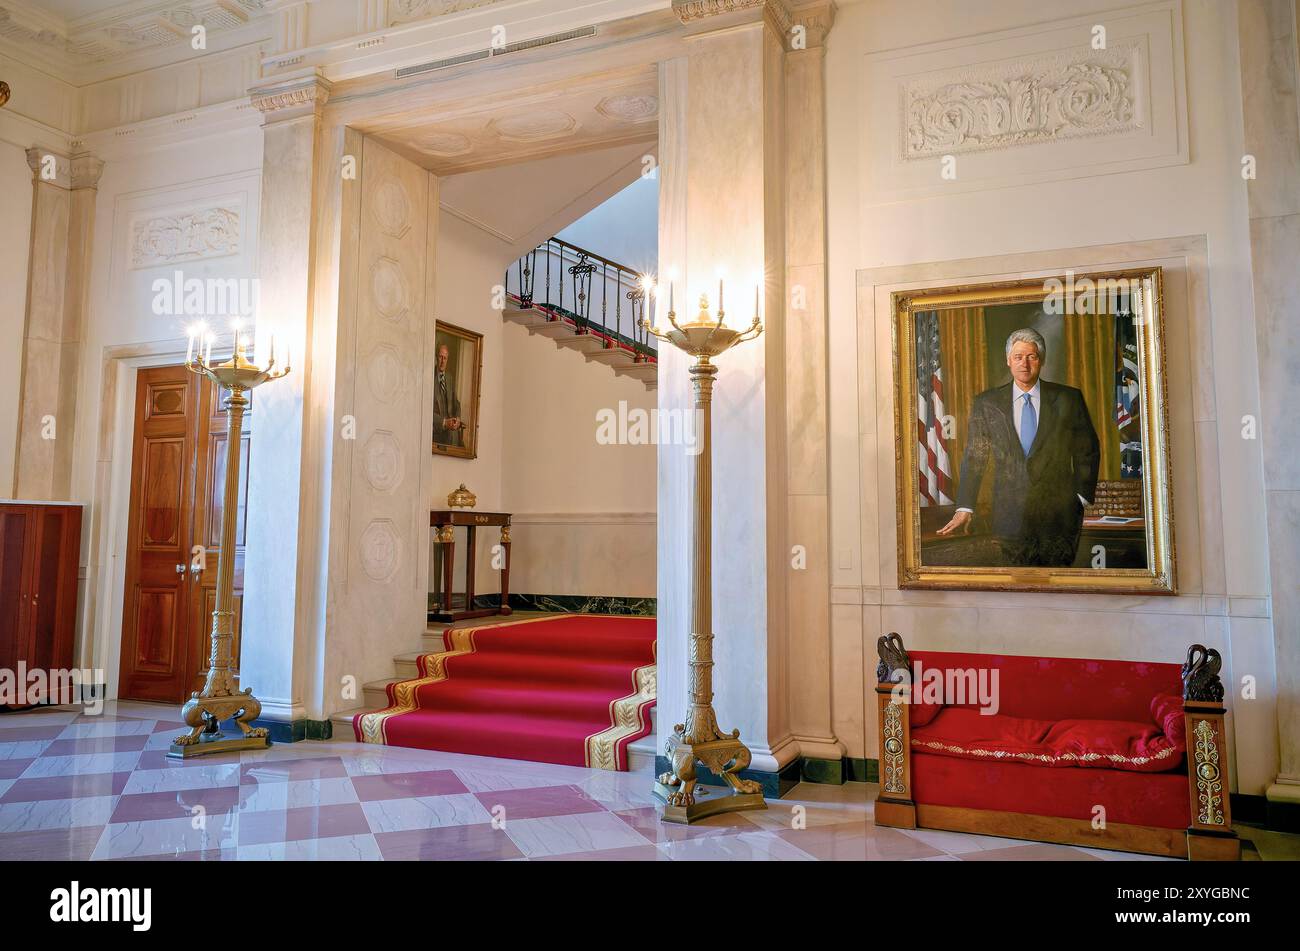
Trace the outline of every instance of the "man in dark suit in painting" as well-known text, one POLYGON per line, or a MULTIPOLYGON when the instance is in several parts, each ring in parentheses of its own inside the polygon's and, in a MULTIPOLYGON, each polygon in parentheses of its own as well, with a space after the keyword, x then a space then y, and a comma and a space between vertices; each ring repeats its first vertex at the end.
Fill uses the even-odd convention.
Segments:
POLYGON ((1013 382, 982 392, 973 400, 961 466, 956 515, 937 533, 945 536, 969 530, 983 477, 991 466, 993 479, 992 534, 999 540, 1007 562, 1013 565, 1067 567, 1074 563, 1085 507, 1094 496, 1100 457, 1099 441, 1080 389, 1039 379, 1045 356, 1045 340, 1036 330, 1025 328, 1011 333, 1005 347, 1013 382))
POLYGON ((436 444, 458 447, 463 445, 463 422, 460 417, 460 402, 455 392, 454 382, 448 378, 449 346, 441 343, 437 348, 437 357, 434 402, 434 426, 433 439, 436 444))

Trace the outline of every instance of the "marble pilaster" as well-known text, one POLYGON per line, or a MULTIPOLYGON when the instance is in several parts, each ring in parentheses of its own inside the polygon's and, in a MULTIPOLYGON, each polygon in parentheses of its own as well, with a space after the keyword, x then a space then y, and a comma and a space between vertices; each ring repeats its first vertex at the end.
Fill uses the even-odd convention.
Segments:
MULTIPOLYGON (((688 28, 687 55, 661 64, 660 189, 660 281, 675 273, 677 312, 693 311, 702 292, 716 306, 718 276, 726 275, 728 322, 743 326, 751 316, 755 283, 761 279, 765 335, 718 358, 719 371, 713 397, 713 608, 715 709, 723 729, 737 728, 754 755, 752 769, 774 773, 799 755, 838 760, 843 752, 831 729, 826 486, 824 152, 820 41, 829 22, 829 4, 818 8, 823 26, 794 31, 802 11, 771 0, 728 0, 724 2, 673 2, 674 11, 688 28)), ((660 447, 659 530, 660 728, 665 739, 684 708, 689 587, 687 538, 692 500, 688 458, 677 447, 660 447)), ((667 351, 661 355, 660 409, 690 405, 685 359, 667 351)))
POLYGON ((1300 638, 1300 601, 1295 580, 1300 574, 1300 470, 1293 447, 1300 441, 1300 421, 1293 409, 1300 398, 1300 339, 1294 331, 1300 320, 1300 281, 1295 262, 1300 259, 1300 113, 1296 112, 1300 74, 1296 3, 1292 0, 1244 0, 1238 6, 1242 101, 1246 153, 1256 158, 1256 178, 1247 182, 1256 340, 1260 371, 1260 427, 1268 533, 1271 608, 1276 666, 1280 766, 1276 781, 1266 790, 1269 801, 1300 804, 1300 638))
POLYGON ((34 185, 26 323, 24 335, 18 435, 15 456, 15 496, 19 498, 61 500, 70 499, 77 396, 86 310, 97 187, 104 163, 90 155, 70 157, 35 147, 26 153, 34 185))
POLYGON ((828 429, 827 390, 825 104, 825 37, 833 22, 834 4, 824 2, 801 5, 792 11, 785 68, 786 282, 787 291, 785 376, 787 461, 788 596, 790 725, 804 758, 839 760, 845 753, 832 724, 830 615, 828 429), (801 561, 794 561, 794 545, 804 554, 801 561))
POLYGON ((312 274, 319 251, 314 240, 321 213, 319 153, 321 109, 329 94, 329 83, 314 75, 304 75, 254 89, 250 99, 264 115, 264 149, 259 242, 259 313, 257 317, 257 352, 262 352, 270 334, 274 334, 278 354, 291 356, 292 373, 256 391, 254 399, 255 426, 250 446, 251 472, 248 494, 248 531, 260 537, 247 546, 242 624, 241 679, 262 701, 265 719, 289 721, 307 716, 322 718, 327 712, 304 705, 304 693, 318 677, 307 673, 318 665, 313 606, 316 573, 323 560, 318 541, 319 482, 314 478, 315 456, 311 449, 308 400, 315 365, 310 347, 313 311, 312 274))

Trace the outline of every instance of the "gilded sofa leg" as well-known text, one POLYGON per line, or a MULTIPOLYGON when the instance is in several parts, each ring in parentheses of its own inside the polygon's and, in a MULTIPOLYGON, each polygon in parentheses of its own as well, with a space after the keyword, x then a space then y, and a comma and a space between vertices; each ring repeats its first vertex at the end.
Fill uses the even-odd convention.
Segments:
POLYGON ((875 825, 911 829, 916 828, 916 810, 912 796, 912 777, 910 757, 910 729, 908 705, 910 697, 910 662, 900 636, 896 632, 878 638, 877 696, 880 762, 879 777, 880 788, 874 808, 875 825))
POLYGON ((1235 861, 1240 859, 1240 840, 1232 828, 1229 792, 1227 788, 1226 769, 1229 752, 1225 726, 1224 689, 1219 676, 1222 662, 1219 651, 1192 644, 1182 669, 1184 712, 1188 750, 1187 758, 1191 809, 1191 824, 1187 831, 1187 847, 1189 860, 1235 861))

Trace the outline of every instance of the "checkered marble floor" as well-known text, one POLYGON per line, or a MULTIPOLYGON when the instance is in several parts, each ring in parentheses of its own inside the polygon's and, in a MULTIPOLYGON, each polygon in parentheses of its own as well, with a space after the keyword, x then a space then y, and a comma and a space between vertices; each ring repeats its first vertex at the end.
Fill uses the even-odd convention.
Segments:
POLYGON ((1091 860, 1147 857, 954 833, 877 828, 872 821, 873 784, 800 785, 764 810, 715 817, 689 827, 661 823, 650 789, 652 776, 333 741, 275 745, 270 750, 211 755, 186 762, 166 759, 166 750, 180 725, 171 706, 109 702, 97 717, 69 707, 0 714, 0 860, 80 859, 195 859, 448 860, 452 859, 825 860, 1091 860))

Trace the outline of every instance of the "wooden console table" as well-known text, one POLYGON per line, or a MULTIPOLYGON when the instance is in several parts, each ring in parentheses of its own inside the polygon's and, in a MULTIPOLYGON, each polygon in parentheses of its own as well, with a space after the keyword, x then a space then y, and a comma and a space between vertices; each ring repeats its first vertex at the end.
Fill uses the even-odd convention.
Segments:
POLYGON ((430 527, 436 531, 436 541, 443 546, 442 567, 442 585, 440 610, 433 612, 432 619, 443 622, 453 622, 464 619, 496 615, 508 615, 513 612, 508 603, 511 550, 510 527, 511 514, 481 512, 470 509, 430 511, 430 527), (493 527, 500 528, 500 540, 504 550, 504 564, 501 571, 500 608, 475 608, 476 529, 493 527), (466 588, 463 609, 453 610, 453 589, 455 541, 454 530, 457 526, 467 529, 466 588))

